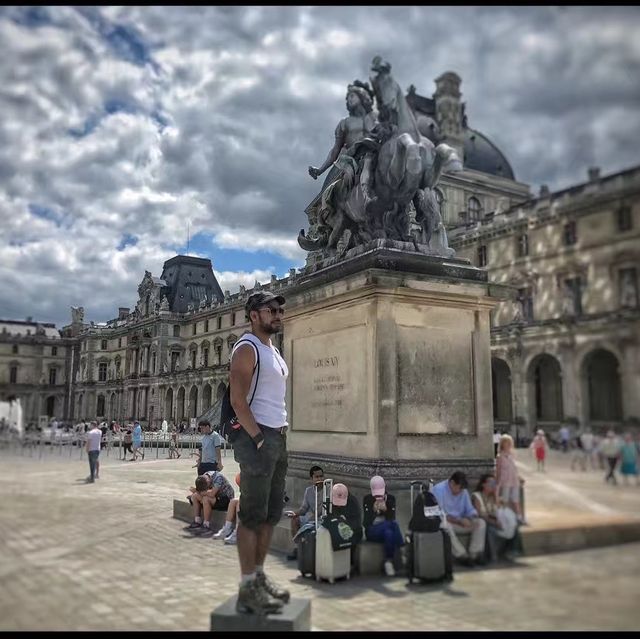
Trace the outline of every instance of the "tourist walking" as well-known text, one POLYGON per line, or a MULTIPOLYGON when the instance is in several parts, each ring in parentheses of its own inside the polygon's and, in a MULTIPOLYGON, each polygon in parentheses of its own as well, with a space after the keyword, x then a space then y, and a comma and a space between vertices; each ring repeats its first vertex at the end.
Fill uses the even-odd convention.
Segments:
POLYGON ((534 452, 535 457, 537 464, 537 470, 545 473, 545 462, 548 445, 543 429, 538 429, 530 447, 534 452))
POLYGON ((95 479, 98 478, 98 459, 100 454, 101 446, 102 432, 99 428, 97 422, 92 422, 92 428, 87 434, 85 446, 88 456, 90 471, 90 475, 86 480, 87 483, 94 483, 95 479))
POLYGON ((620 450, 621 460, 621 472, 625 485, 628 485, 628 478, 635 475, 636 485, 640 485, 640 479, 638 475, 638 448, 630 432, 624 435, 624 442, 620 450))
POLYGON ((142 448, 142 429, 140 423, 136 420, 132 434, 133 452, 133 457, 131 461, 136 461, 139 455, 144 461, 144 451, 142 448))
POLYGON ((615 476, 615 471, 620 455, 621 446, 613 430, 609 430, 603 441, 601 442, 599 450, 605 459, 608 465, 607 473, 605 476, 605 482, 608 483, 610 482, 617 486, 617 480, 615 476))
POLYGON ((250 612, 261 614, 279 611, 284 603, 289 601, 290 593, 276 585, 264 572, 264 563, 270 544, 274 528, 281 519, 284 502, 285 480, 288 463, 286 445, 287 416, 285 397, 288 372, 287 365, 270 338, 282 330, 285 298, 267 291, 260 291, 250 296, 245 306, 245 315, 251 326, 250 332, 243 334, 233 347, 230 366, 230 400, 238 422, 233 438, 234 459, 240 464, 241 484, 240 509, 238 516, 237 543, 241 574, 237 605, 238 612, 250 612))
POLYGON ((126 461, 127 459, 126 455, 128 451, 132 456, 133 460, 133 454, 132 445, 133 439, 131 426, 127 424, 126 430, 123 436, 123 460, 126 461))

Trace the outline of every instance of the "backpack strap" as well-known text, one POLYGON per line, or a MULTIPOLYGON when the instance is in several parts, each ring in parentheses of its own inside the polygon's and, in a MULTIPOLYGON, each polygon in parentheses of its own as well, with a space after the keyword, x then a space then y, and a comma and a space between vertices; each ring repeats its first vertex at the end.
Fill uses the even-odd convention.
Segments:
POLYGON ((253 368, 253 374, 256 374, 255 384, 248 404, 251 405, 257 389, 259 377, 260 369, 260 364, 259 349, 250 339, 242 339, 238 340, 234 346, 234 350, 239 344, 244 343, 250 344, 253 348, 255 352, 256 357, 256 361, 253 368))

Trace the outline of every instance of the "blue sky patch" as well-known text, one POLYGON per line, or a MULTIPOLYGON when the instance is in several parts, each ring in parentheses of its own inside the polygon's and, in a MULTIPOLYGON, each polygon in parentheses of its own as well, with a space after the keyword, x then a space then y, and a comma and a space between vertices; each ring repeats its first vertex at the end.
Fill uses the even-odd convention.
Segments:
MULTIPOLYGON (((188 251, 211 259, 214 269, 218 271, 239 271, 250 272, 256 270, 266 270, 280 277, 288 272, 289 268, 301 266, 290 259, 273 252, 261 250, 257 251, 247 251, 239 249, 229 249, 216 247, 213 242, 213 235, 206 233, 199 233, 190 239, 188 251)), ((186 241, 181 245, 176 247, 177 254, 185 254, 187 250, 186 241)))
POLYGON ((31 203, 28 206, 29 212, 36 217, 50 221, 54 222, 58 227, 62 226, 63 216, 52 209, 48 207, 37 204, 31 203))
POLYGON ((124 250, 128 246, 134 246, 138 243, 138 239, 134 236, 129 234, 124 234, 120 242, 117 247, 117 250, 120 251, 124 250))

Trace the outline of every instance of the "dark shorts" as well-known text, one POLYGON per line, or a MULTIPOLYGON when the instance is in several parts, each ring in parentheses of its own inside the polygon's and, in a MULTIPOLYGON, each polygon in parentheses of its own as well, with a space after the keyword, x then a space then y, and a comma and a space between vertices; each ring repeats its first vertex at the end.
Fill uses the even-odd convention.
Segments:
POLYGON ((268 428, 261 429, 265 436, 264 443, 259 450, 243 428, 232 446, 235 460, 239 463, 241 476, 239 509, 241 524, 250 529, 255 529, 265 523, 275 526, 281 520, 284 504, 285 481, 288 464, 285 435, 268 428))
POLYGON ((198 464, 197 472, 199 476, 209 471, 216 471, 218 467, 217 462, 206 462, 198 464))
POLYGON ((217 510, 226 512, 228 508, 230 501, 229 497, 225 495, 217 495, 215 505, 213 506, 213 510, 217 510))

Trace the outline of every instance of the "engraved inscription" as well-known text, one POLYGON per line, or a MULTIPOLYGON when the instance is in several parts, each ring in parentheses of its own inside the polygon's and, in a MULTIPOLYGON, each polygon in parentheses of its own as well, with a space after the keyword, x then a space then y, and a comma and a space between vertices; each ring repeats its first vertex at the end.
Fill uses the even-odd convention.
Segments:
POLYGON ((357 326, 320 335, 307 336, 296 339, 293 344, 292 389, 292 428, 298 430, 311 430, 335 432, 366 432, 368 409, 366 402, 367 392, 366 383, 367 355, 365 351, 366 337, 366 326, 357 326))

